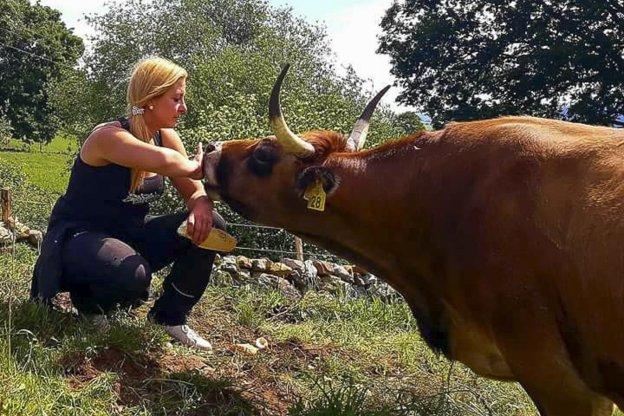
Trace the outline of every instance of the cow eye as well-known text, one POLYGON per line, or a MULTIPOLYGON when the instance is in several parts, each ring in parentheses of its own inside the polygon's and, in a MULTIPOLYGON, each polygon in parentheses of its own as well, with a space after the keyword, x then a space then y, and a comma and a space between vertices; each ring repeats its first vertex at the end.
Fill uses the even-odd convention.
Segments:
POLYGON ((249 160, 249 168, 255 173, 260 176, 266 176, 271 174, 273 167, 279 158, 279 150, 273 146, 265 146, 258 146, 253 152, 249 160))
POLYGON ((258 162, 263 163, 271 163, 276 161, 277 157, 277 149, 271 146, 260 146, 253 151, 253 156, 258 162))

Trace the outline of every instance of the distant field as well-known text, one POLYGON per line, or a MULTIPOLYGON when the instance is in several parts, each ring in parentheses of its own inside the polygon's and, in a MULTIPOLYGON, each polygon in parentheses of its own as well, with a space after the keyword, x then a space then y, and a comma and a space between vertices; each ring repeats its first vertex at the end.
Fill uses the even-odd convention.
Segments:
POLYGON ((7 151, 0 151, 0 164, 6 164, 18 167, 22 172, 26 174, 30 182, 48 191, 60 194, 64 192, 69 178, 68 165, 71 155, 43 153, 36 152, 32 153, 7 151))
POLYGON ((64 137, 59 136, 54 139, 48 144, 44 148, 44 152, 51 152, 68 153, 73 154, 78 148, 78 144, 76 140, 64 137))
POLYGON ((40 149, 38 144, 27 146, 16 140, 12 140, 9 145, 0 149, 0 164, 2 164, 18 167, 28 178, 30 182, 46 190, 59 194, 64 192, 69 178, 69 172, 70 162, 73 158, 74 153, 77 149, 77 142, 63 137, 57 137, 50 143, 40 149))
POLYGON ((21 141, 12 138, 7 145, 0 145, 0 152, 8 150, 15 150, 35 152, 54 153, 65 153, 72 154, 78 149, 78 144, 75 139, 67 138, 68 137, 58 136, 53 139, 50 143, 42 146, 38 144, 27 144, 21 141))

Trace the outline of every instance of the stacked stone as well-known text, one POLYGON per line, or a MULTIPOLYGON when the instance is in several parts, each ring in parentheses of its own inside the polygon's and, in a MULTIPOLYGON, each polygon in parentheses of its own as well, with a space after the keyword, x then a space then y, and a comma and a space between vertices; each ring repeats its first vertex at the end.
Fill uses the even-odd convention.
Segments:
POLYGON ((4 226, 0 221, 0 245, 6 245, 10 244, 13 240, 13 235, 10 230, 4 227, 4 226))
POLYGON ((0 221, 0 246, 13 244, 14 238, 16 242, 25 241, 36 247, 39 245, 42 239, 42 233, 36 230, 32 230, 28 227, 20 222, 10 218, 7 225, 0 221))
POLYGON ((350 298, 367 297, 378 297, 384 300, 396 299, 401 297, 391 287, 363 269, 352 265, 341 265, 325 261, 315 260, 300 261, 284 257, 280 262, 275 262, 266 258, 256 259, 250 259, 244 256, 231 256, 217 257, 213 274, 213 283, 219 285, 229 285, 238 286, 250 284, 278 290, 286 297, 293 300, 299 299, 306 290, 314 290, 328 293, 334 296, 350 298))

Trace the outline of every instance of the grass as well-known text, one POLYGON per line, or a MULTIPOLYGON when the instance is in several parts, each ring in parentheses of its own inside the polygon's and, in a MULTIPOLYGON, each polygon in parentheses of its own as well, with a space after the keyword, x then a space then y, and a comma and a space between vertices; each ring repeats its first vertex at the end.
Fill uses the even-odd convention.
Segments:
POLYGON ((38 144, 28 145, 13 139, 8 145, 0 148, 0 164, 10 165, 17 168, 26 175, 31 183, 47 191, 57 194, 61 194, 65 191, 69 178, 69 168, 77 147, 75 140, 63 137, 57 137, 48 144, 40 148, 38 144))
POLYGON ((535 415, 535 409, 517 384, 490 381, 476 376, 469 370, 435 355, 422 343, 408 307, 402 302, 385 303, 375 299, 362 300, 337 299, 311 290, 299 301, 289 301, 279 293, 250 286, 240 287, 210 285, 191 317, 191 324, 214 343, 214 353, 208 354, 171 344, 161 328, 148 323, 145 318, 149 304, 132 312, 121 311, 113 316, 111 330, 103 332, 89 322, 64 310, 50 310, 27 302, 29 280, 36 254, 26 245, 17 245, 15 252, 0 253, 0 366, 0 414, 39 415, 163 415, 167 414, 226 415, 282 415, 305 416, 345 415, 363 416, 400 415, 446 416, 459 415, 491 415, 510 416, 535 415), (269 347, 255 355, 242 354, 234 345, 240 343, 253 343, 260 335, 268 339, 269 347))
POLYGON ((74 138, 62 136, 57 136, 50 142, 46 144, 32 143, 28 143, 15 139, 10 139, 5 143, 0 145, 0 151, 13 151, 30 152, 74 154, 78 148, 78 143, 74 138))
POLYGON ((26 245, 17 245, 15 252, 0 254, 0 365, 0 414, 121 415, 181 414, 248 415, 257 414, 280 415, 486 415, 489 409, 496 415, 530 415, 535 411, 518 385, 497 383, 478 378, 460 365, 453 366, 428 351, 417 334, 416 327, 405 303, 338 299, 310 291, 300 301, 291 302, 278 293, 247 286, 240 288, 210 285, 191 317, 191 324, 211 340, 215 348, 214 354, 197 352, 178 345, 171 346, 161 328, 148 323, 145 318, 148 305, 130 313, 121 311, 112 318, 112 328, 103 333, 87 321, 66 311, 50 310, 27 302, 29 281, 36 253, 26 245), (234 348, 237 343, 253 343, 259 335, 269 339, 269 347, 255 355, 247 355, 234 348))
POLYGON ((0 163, 7 164, 16 167, 26 174, 30 182, 44 189, 53 193, 60 194, 65 191, 69 178, 69 161, 72 156, 61 154, 39 153, 33 153, 2 151, 0 154, 0 163))

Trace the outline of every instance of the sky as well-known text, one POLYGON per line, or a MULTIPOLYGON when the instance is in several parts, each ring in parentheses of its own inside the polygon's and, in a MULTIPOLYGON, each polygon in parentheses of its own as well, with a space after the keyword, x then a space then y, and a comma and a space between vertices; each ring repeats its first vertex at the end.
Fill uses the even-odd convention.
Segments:
MULTIPOLYGON (((351 65, 359 76, 367 81, 367 89, 377 91, 389 84, 393 83, 394 79, 390 73, 390 59, 385 55, 375 54, 379 43, 377 38, 381 31, 379 25, 386 9, 390 7, 394 0, 268 0, 271 5, 291 7, 295 15, 309 22, 322 24, 326 27, 331 47, 335 54, 338 70, 344 72, 344 67, 351 65)), ((106 0, 40 0, 41 4, 55 8, 61 12, 63 21, 78 35, 85 38, 92 30, 83 18, 84 14, 106 12, 106 0)), ((401 112, 413 109, 396 103, 395 99, 399 92, 398 87, 392 87, 381 102, 391 106, 393 110, 401 112)))

